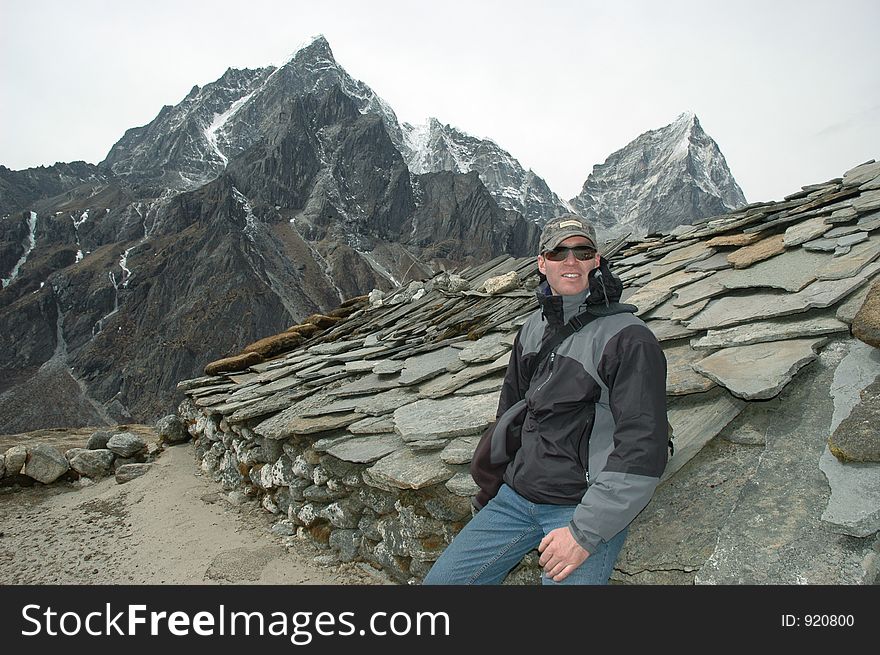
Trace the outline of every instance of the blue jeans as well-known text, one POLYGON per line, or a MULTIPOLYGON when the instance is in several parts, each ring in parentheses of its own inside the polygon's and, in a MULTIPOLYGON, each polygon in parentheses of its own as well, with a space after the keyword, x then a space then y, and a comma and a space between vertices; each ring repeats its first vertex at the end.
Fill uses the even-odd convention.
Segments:
MULTIPOLYGON (((516 566, 526 554, 538 546, 545 535, 556 528, 568 526, 576 508, 575 504, 568 506, 532 503, 518 494, 506 484, 502 484, 498 494, 481 510, 472 519, 453 540, 433 566, 422 583, 428 585, 500 584, 510 570, 516 566)), ((623 545, 628 531, 627 527, 607 542, 602 544, 576 569, 558 584, 542 573, 542 583, 546 585, 562 584, 575 585, 607 584, 615 562, 623 545)))

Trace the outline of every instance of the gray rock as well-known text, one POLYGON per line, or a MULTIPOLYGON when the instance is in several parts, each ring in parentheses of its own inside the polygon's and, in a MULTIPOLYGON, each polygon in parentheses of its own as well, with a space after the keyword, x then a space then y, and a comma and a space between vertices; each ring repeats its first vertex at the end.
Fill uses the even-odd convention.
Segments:
POLYGON ((844 243, 840 243, 840 238, 861 231, 856 225, 840 225, 831 229, 825 234, 825 238, 830 239, 834 239, 837 245, 848 245, 844 243))
POLYGON ((158 420, 155 426, 159 443, 176 444, 186 442, 189 438, 189 434, 186 428, 186 423, 178 416, 174 414, 170 414, 158 420))
POLYGON ((330 472, 322 465, 316 465, 313 470, 312 478, 315 485, 320 486, 326 485, 331 476, 330 472))
POLYGON ((689 272, 694 271, 714 271, 732 268, 732 264, 727 260, 726 253, 721 252, 713 255, 707 259, 689 264, 685 267, 685 271, 689 272))
POLYGON ((481 396, 476 396, 435 399, 423 399, 395 410, 394 419, 396 429, 405 441, 416 441, 466 436, 482 432, 495 418, 498 402, 497 394, 486 394, 481 396))
POLYGON ((323 506, 334 501, 344 498, 348 495, 348 491, 343 488, 333 490, 326 485, 319 485, 313 484, 303 489, 302 493, 305 500, 315 503, 319 503, 323 506))
POLYGON ((676 322, 667 320, 652 320, 645 322, 660 342, 664 341, 673 340, 697 334, 697 330, 692 330, 676 322))
POLYGON ((431 497, 422 499, 425 508, 432 517, 444 522, 460 522, 469 519, 472 514, 472 505, 469 499, 443 491, 437 493, 431 497))
POLYGON ((296 535, 296 528, 289 519, 283 519, 273 524, 270 530, 273 535, 283 537, 296 535))
POLYGON ((816 351, 824 341, 823 339, 796 339, 729 348, 719 351, 694 364, 694 369, 712 379, 729 390, 736 396, 747 400, 772 398, 791 380, 798 371, 816 358, 816 351))
POLYGON ((361 515, 364 506, 357 502, 356 498, 346 498, 338 501, 332 502, 319 512, 319 516, 327 520, 336 528, 353 529, 357 528, 361 515))
POLYGON ((725 293, 727 289, 722 285, 723 276, 729 273, 725 271, 721 271, 708 277, 678 289, 674 293, 671 302, 675 307, 683 307, 709 299, 725 293))
MULTIPOLYGON (((860 217, 856 225, 859 229, 867 232, 871 232, 880 228, 880 210, 860 217)), ((880 183, 880 178, 878 178, 878 183, 880 183)))
POLYGON ((339 429, 345 427, 351 423, 361 420, 366 415, 353 412, 343 412, 330 414, 312 415, 308 417, 294 417, 284 425, 275 424, 272 429, 265 429, 260 433, 267 438, 277 440, 282 440, 298 435, 315 434, 339 429))
POLYGON ((67 450, 63 453, 66 459, 70 462, 79 454, 88 451, 88 449, 75 447, 67 450))
POLYGON ((117 483, 122 484, 144 475, 149 471, 152 465, 144 463, 134 463, 132 464, 126 464, 120 467, 116 470, 115 477, 117 483))
POLYGON ((356 360, 354 361, 346 362, 344 366, 344 371, 347 373, 357 374, 362 373, 372 372, 374 368, 379 362, 379 360, 356 360))
POLYGON ((831 229, 831 225, 827 224, 824 216, 818 216, 788 227, 784 234, 784 243, 786 247, 791 247, 799 245, 812 240, 826 233, 831 229))
POLYGON ((226 451, 222 444, 223 443, 215 442, 209 450, 205 454, 202 459, 201 468, 205 473, 212 474, 218 472, 222 458, 226 451))
POLYGON ((803 248, 810 251, 825 252, 834 252, 837 247, 837 240, 835 239, 822 238, 811 241, 804 244, 803 248))
POLYGON ((456 274, 451 274, 444 271, 432 280, 434 288, 440 290, 455 294, 470 289, 470 283, 464 278, 456 274))
POLYGON ((83 450, 70 460, 70 464, 73 469, 82 475, 95 479, 109 475, 111 471, 113 462, 115 458, 115 454, 108 449, 96 449, 94 450, 83 450))
POLYGON ((747 345, 758 343, 824 335, 828 334, 848 332, 849 328, 846 324, 831 317, 808 316, 804 318, 796 317, 753 323, 724 329, 710 330, 704 337, 690 341, 694 349, 716 349, 747 345))
POLYGON ((381 541, 382 537, 378 530, 378 520, 375 516, 364 514, 359 523, 358 530, 366 537, 374 541, 381 541))
POLYGON ((838 320, 851 325, 855 317, 864 304, 871 288, 870 282, 853 293, 843 302, 838 307, 835 315, 838 320))
POLYGON ((880 265, 871 264, 855 277, 833 281, 817 281, 797 293, 781 295, 775 294, 753 294, 746 296, 729 296, 714 300, 697 316, 686 322, 687 327, 697 330, 725 327, 737 324, 795 314, 814 308, 823 308, 834 304, 860 286, 879 269, 880 265))
POLYGON ((105 430, 97 430, 89 438, 86 445, 86 448, 95 450, 107 448, 107 443, 113 434, 105 430))
POLYGON ((855 167, 844 173, 842 183, 844 187, 856 187, 870 181, 880 173, 880 162, 869 162, 855 167))
POLYGON ((364 479, 367 484, 383 489, 391 488, 404 489, 419 489, 443 482, 453 476, 454 472, 441 461, 438 453, 416 454, 408 450, 402 450, 386 456, 364 472, 364 479))
POLYGON ((852 207, 854 210, 861 213, 875 210, 880 208, 880 190, 875 190, 871 191, 863 192, 859 197, 854 199, 852 207))
POLYGON ((505 371, 509 362, 510 353, 506 352, 493 362, 486 364, 470 366, 458 372, 441 376, 420 386, 418 390, 419 397, 435 399, 450 395, 455 391, 475 381, 499 372, 505 371))
POLYGON ((9 448, 5 453, 6 467, 7 473, 10 475, 14 475, 19 474, 27 461, 28 453, 27 447, 23 445, 17 445, 9 448))
POLYGON ((831 259, 826 253, 811 251, 801 248, 795 248, 780 255, 757 263, 747 268, 730 270, 716 274, 713 279, 719 282, 727 289, 743 289, 761 287, 778 288, 793 292, 799 291, 817 279, 817 271, 828 265, 831 259))
POLYGON ((285 516, 289 514, 289 509, 294 502, 289 489, 287 486, 276 489, 271 496, 272 501, 277 508, 279 513, 285 516))
POLYGON ((291 500, 297 502, 302 502, 304 499, 303 491, 312 485, 312 480, 297 477, 287 487, 291 500))
POLYGON ((481 395, 489 393, 495 393, 499 392, 503 384, 504 375, 494 375, 470 383, 455 390, 453 394, 457 395, 468 396, 481 395))
POLYGON ((6 471, 5 460, 5 456, 4 454, 0 454, 0 478, 1 478, 5 475, 6 471))
POLYGON ((848 417, 852 411, 861 401, 861 392, 875 381, 880 372, 880 351, 857 340, 851 340, 835 348, 844 354, 834 371, 833 381, 830 386, 830 391, 833 402, 833 410, 827 437, 835 431, 842 421, 848 417))
POLYGON ((842 463, 831 453, 830 449, 826 449, 819 461, 819 467, 826 477, 832 491, 826 508, 820 518, 829 525, 832 531, 856 537, 868 537, 880 530, 880 464, 872 463, 842 463))
POLYGON ((348 412, 352 411, 367 416, 380 416, 388 413, 408 403, 418 399, 413 389, 405 388, 392 388, 392 389, 378 392, 373 395, 350 397, 335 401, 321 408, 313 410, 307 410, 302 413, 303 417, 313 416, 333 412, 348 412))
POLYGON ((459 352, 459 358, 464 362, 470 364, 491 362, 495 360, 506 352, 510 350, 510 345, 503 341, 505 335, 499 332, 492 332, 469 344, 459 352))
POLYGON ((296 517, 301 525, 309 528, 320 520, 319 512, 323 507, 310 502, 301 506, 296 512, 296 517))
MULTIPOLYGON (((880 256, 880 238, 873 238, 851 247, 849 254, 833 259, 816 271, 817 280, 841 280, 845 278, 850 278, 858 274, 880 256)), ((839 245, 839 248, 849 247, 839 245)))
POLYGON ((837 245, 834 251, 834 256, 835 258, 843 256, 849 254, 852 248, 851 246, 843 246, 837 245))
POLYGON ((446 482, 445 487, 453 494, 464 497, 469 497, 474 496, 479 492, 479 488, 474 481, 469 472, 462 472, 456 474, 446 482))
POLYGON ((27 460, 22 471, 24 475, 44 484, 51 484, 69 470, 69 463, 62 453, 52 446, 38 443, 29 446, 27 460))
POLYGON ((450 366, 454 368, 462 368, 459 359, 459 350, 450 346, 441 349, 410 357, 404 361, 404 367, 397 381, 401 386, 409 386, 421 383, 445 373, 450 366))
POLYGON ((239 461, 234 451, 228 450, 223 455, 220 461, 218 473, 220 477, 220 481, 224 489, 229 490, 233 489, 241 485, 244 480, 244 478, 239 467, 239 461))
POLYGON ((348 426, 347 430, 353 434, 373 434, 394 433, 394 424, 391 417, 379 416, 370 416, 348 426))
POLYGON ((440 454, 440 457, 443 462, 454 465, 459 464, 465 464, 471 461, 475 449, 479 441, 479 436, 472 437, 461 437, 449 442, 440 454))
POLYGON ((519 288, 519 278, 515 270, 508 273, 490 278, 486 280, 478 287, 478 291, 492 295, 502 294, 519 288))
POLYGON ((327 450, 328 453, 344 461, 360 463, 370 463, 380 459, 404 446, 403 442, 399 436, 394 434, 352 438, 335 445, 327 450))
POLYGON ((107 448, 119 456, 127 458, 135 455, 146 450, 147 446, 143 438, 134 433, 128 432, 121 432, 113 435, 107 442, 107 448))
POLYGON ((662 482, 670 478, 701 451, 703 447, 737 417, 746 405, 744 401, 729 394, 726 390, 717 387, 705 393, 676 397, 669 403, 667 415, 674 432, 674 455, 669 460, 661 478, 662 482))
POLYGON ((380 490, 372 487, 363 487, 357 491, 357 499, 367 507, 378 515, 382 515, 387 514, 393 511, 398 495, 397 489, 393 489, 389 492, 380 490))
POLYGON ((371 371, 377 375, 393 375, 400 372, 404 368, 404 364, 403 360, 378 360, 371 371))
POLYGON ((338 553, 339 560, 343 562, 351 562, 358 559, 360 546, 363 534, 360 530, 348 529, 337 529, 332 532, 329 539, 330 546, 338 553))

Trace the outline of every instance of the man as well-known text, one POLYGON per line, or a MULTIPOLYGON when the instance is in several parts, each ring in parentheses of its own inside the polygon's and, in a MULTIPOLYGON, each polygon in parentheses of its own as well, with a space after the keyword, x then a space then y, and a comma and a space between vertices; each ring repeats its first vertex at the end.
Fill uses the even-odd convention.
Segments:
POLYGON ((637 308, 619 303, 622 286, 598 252, 595 231, 581 216, 567 215, 548 222, 540 238, 538 268, 547 279, 536 289, 540 308, 529 317, 516 338, 501 393, 496 423, 482 436, 470 469, 481 490, 474 501, 479 511, 449 545, 425 578, 425 584, 499 584, 524 555, 538 546, 543 584, 606 584, 625 539, 628 525, 649 502, 667 462, 666 361, 656 337, 633 313, 637 308))

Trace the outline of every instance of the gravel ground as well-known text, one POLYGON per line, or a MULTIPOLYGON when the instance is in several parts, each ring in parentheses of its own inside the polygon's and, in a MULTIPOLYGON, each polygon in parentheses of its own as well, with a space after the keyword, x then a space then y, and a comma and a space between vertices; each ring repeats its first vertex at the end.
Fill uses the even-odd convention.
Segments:
POLYGON ((189 443, 165 449, 147 474, 121 486, 111 477, 81 489, 68 482, 22 488, 0 488, 0 584, 315 584, 352 585, 389 584, 386 578, 365 564, 316 564, 315 557, 328 554, 306 541, 275 536, 268 531, 273 518, 252 500, 240 506, 229 501, 221 487, 197 468, 189 443))

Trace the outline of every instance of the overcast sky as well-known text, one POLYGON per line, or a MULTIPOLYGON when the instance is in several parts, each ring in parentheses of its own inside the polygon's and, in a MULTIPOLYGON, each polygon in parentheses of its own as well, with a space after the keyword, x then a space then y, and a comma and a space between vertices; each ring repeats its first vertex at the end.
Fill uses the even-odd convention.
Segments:
POLYGON ((179 103, 193 86, 215 81, 228 67, 251 68, 283 63, 298 46, 319 32, 327 37, 337 61, 353 76, 365 82, 394 108, 400 120, 419 123, 431 115, 475 136, 490 138, 542 177, 563 199, 575 196, 593 167, 643 132, 670 124, 682 111, 693 111, 724 154, 749 202, 779 199, 807 184, 823 182, 880 153, 880 3, 876 0, 760 0, 503 1, 333 0, 154 0, 138 3, 118 0, 0 0, 0 163, 14 170, 76 159, 98 164, 126 129, 151 122, 163 105, 179 103))

